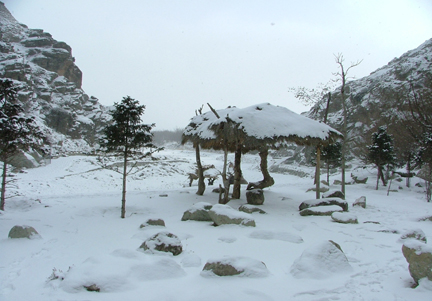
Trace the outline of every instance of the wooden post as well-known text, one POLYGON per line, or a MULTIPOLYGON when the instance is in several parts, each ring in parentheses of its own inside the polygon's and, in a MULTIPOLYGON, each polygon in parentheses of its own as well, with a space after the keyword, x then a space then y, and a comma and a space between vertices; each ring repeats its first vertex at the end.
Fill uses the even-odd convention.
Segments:
POLYGON ((316 153, 317 151, 316 164, 316 170, 315 174, 316 184, 316 199, 320 199, 320 155, 321 151, 320 149, 320 145, 318 145, 317 148, 316 153))
POLYGON ((242 148, 242 144, 239 143, 235 152, 234 169, 234 183, 232 197, 234 199, 239 199, 240 197, 241 183, 240 185, 241 179, 241 174, 242 176, 241 169, 241 162, 242 148))

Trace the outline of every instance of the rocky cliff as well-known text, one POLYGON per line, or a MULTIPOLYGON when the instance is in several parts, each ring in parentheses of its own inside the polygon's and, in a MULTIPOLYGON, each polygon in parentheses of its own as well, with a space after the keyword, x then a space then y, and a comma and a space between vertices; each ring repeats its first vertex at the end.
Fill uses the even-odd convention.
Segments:
MULTIPOLYGON (((350 148, 354 155, 361 153, 365 143, 370 142, 370 136, 379 126, 386 125, 392 134, 397 135, 401 129, 394 126, 404 116, 401 111, 411 85, 417 89, 431 89, 432 71, 432 39, 425 42, 417 48, 407 52, 398 58, 393 59, 385 66, 373 72, 369 76, 348 82, 346 90, 348 97, 346 101, 347 109, 348 133, 350 148)), ((337 129, 342 130, 343 116, 340 87, 333 92, 330 104, 328 121, 330 125, 337 129)), ((325 98, 312 107, 307 116, 317 120, 323 120, 327 99, 325 98)))
POLYGON ((74 152, 91 151, 102 128, 110 118, 105 107, 100 104, 97 98, 88 96, 81 88, 82 82, 82 71, 75 65, 71 47, 64 42, 55 40, 50 34, 40 29, 30 29, 25 25, 18 23, 1 1, 0 3, 0 77, 13 80, 19 91, 18 98, 24 105, 27 114, 35 116, 37 121, 52 143, 52 150, 54 155, 62 153, 74 152))

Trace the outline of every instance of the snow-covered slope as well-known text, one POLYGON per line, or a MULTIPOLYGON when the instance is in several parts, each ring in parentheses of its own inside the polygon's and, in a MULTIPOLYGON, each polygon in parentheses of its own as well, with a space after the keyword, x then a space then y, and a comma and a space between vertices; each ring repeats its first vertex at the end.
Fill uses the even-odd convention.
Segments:
MULTIPOLYGON (((374 131, 378 126, 385 125, 389 126, 390 133, 392 131, 391 126, 402 116, 398 112, 398 107, 406 97, 396 97, 397 92, 406 91, 411 83, 418 89, 427 87, 431 89, 430 82, 432 78, 432 39, 425 42, 417 48, 407 52, 400 57, 394 59, 385 66, 371 73, 370 75, 360 79, 349 81, 347 91, 350 97, 346 100, 348 117, 348 135, 353 138, 357 143, 370 138, 371 131, 374 131)), ((330 103, 328 120, 330 125, 339 130, 342 130, 343 118, 340 89, 340 87, 332 93, 332 99, 330 103)), ((308 112, 307 116, 319 120, 323 120, 327 97, 319 102, 308 112)), ((345 68, 350 67, 347 62, 345 68)))
POLYGON ((81 88, 82 78, 82 71, 75 65, 71 47, 64 42, 57 41, 49 34, 40 29, 30 29, 25 25, 18 23, 1 1, 0 3, 0 77, 13 80, 19 91, 19 99, 24 105, 27 114, 35 116, 37 121, 44 131, 50 138, 54 154, 77 151, 89 151, 102 127, 110 117, 107 113, 107 109, 99 103, 97 98, 88 96, 81 88))

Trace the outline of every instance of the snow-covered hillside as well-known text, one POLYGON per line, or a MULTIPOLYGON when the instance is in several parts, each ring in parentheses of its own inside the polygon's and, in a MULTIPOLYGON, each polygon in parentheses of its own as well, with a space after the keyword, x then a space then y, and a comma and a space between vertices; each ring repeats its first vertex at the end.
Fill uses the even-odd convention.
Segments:
MULTIPOLYGON (((18 190, 23 196, 7 200, 6 211, 0 214, 0 299, 6 301, 45 300, 286 300, 430 300, 432 293, 432 282, 423 279, 415 289, 402 250, 401 235, 410 230, 423 231, 429 245, 432 240, 432 221, 418 221, 423 217, 432 215, 432 205, 426 202, 422 187, 413 186, 423 182, 415 177, 412 188, 406 188, 402 182, 393 181, 389 197, 385 187, 375 190, 375 170, 364 170, 362 174, 369 177, 368 184, 347 185, 347 199, 350 215, 358 218, 359 224, 343 224, 334 222, 329 216, 299 216, 299 206, 303 201, 315 198, 315 192, 305 192, 313 186, 312 168, 294 167, 308 176, 302 178, 286 174, 272 174, 277 184, 265 190, 265 202, 260 208, 268 214, 248 214, 256 223, 256 227, 233 225, 212 226, 212 222, 181 221, 183 213, 198 202, 217 203, 218 195, 210 191, 220 183, 208 187, 203 197, 196 195, 196 183, 189 188, 187 173, 194 170, 195 150, 185 147, 177 149, 168 149, 155 155, 160 160, 150 160, 138 173, 129 177, 125 219, 120 219, 121 175, 109 170, 99 169, 95 157, 73 156, 53 159, 52 164, 34 169, 30 169, 16 175, 18 190), (265 263, 266 271, 242 276, 210 277, 202 271, 207 261, 221 259, 228 260, 239 257, 242 265, 254 269, 256 261, 265 263), (178 257, 160 253, 141 252, 140 245, 153 235, 165 231, 178 235, 184 250, 178 257), (8 232, 15 225, 33 226, 41 235, 32 239, 8 239, 8 232), (339 244, 347 259, 343 256, 335 257, 321 253, 328 248, 328 239, 339 244), (147 219, 164 219, 166 227, 150 226, 139 228, 147 219), (365 196, 367 201, 366 209, 351 206, 359 196, 365 196), (90 292, 82 287, 97 284, 101 292, 90 292)), ((247 154, 242 157, 243 175, 249 181, 261 180, 258 155, 247 154)), ((222 153, 202 151, 201 157, 204 164, 213 164, 220 170, 222 166, 222 153)), ((227 204, 236 210, 247 201, 243 185, 241 198, 227 204)), ((280 159, 270 159, 269 165, 278 164, 280 159)), ((339 179, 341 175, 331 175, 331 181, 339 179)), ((332 184, 331 189, 340 189, 332 184)))
MULTIPOLYGON (((391 133, 396 135, 398 130, 391 127, 404 116, 400 112, 400 105, 408 100, 406 94, 411 84, 417 89, 431 89, 432 69, 432 39, 426 41, 417 48, 409 51, 399 57, 394 59, 384 66, 374 71, 368 76, 354 80, 348 76, 347 91, 348 96, 346 100, 348 136, 353 139, 349 142, 353 149, 365 140, 369 140, 372 131, 376 130, 379 126, 386 125, 391 133)), ((333 91, 329 109, 328 124, 338 130, 342 130, 343 120, 343 114, 340 87, 333 91)), ((308 117, 323 121, 327 100, 326 96, 307 112, 308 117)), ((350 62, 345 62, 345 69, 350 66, 350 62)))

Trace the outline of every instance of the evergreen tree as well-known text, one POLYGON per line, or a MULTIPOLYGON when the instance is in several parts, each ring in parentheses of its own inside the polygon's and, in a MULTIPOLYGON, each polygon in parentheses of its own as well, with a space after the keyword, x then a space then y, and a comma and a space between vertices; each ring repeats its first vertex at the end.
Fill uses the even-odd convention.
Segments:
POLYGON ((122 199, 121 218, 125 218, 126 190, 126 184, 127 176, 134 166, 132 166, 128 172, 128 162, 132 159, 141 159, 159 150, 152 143, 152 135, 151 130, 155 125, 141 124, 141 117, 144 113, 145 109, 145 105, 139 105, 139 101, 133 99, 128 96, 123 98, 121 102, 114 104, 115 109, 111 112, 112 120, 112 124, 106 126, 103 138, 100 143, 103 150, 108 153, 112 153, 117 156, 120 156, 123 160, 122 177, 123 175, 122 194, 122 199), (141 150, 144 148, 150 148, 150 151, 144 152, 141 150))
POLYGON ((337 142, 333 144, 329 144, 322 148, 321 155, 322 160, 325 162, 327 171, 327 183, 329 183, 329 171, 330 167, 339 167, 341 163, 342 153, 341 154, 342 144, 339 142, 337 142))
POLYGON ((383 126, 379 127, 378 131, 372 134, 372 144, 368 148, 368 159, 377 166, 378 172, 377 183, 376 188, 377 190, 380 177, 385 187, 386 183, 383 171, 385 165, 390 166, 395 164, 394 150, 393 145, 393 140, 392 136, 387 133, 387 128, 383 126))
POLYGON ((17 90, 13 85, 13 81, 7 80, 0 80, 0 160, 3 164, 1 187, 0 206, 0 210, 4 210, 6 196, 7 174, 7 166, 13 157, 23 151, 32 149, 35 150, 42 150, 43 140, 44 137, 35 122, 34 117, 25 117, 21 103, 16 99, 17 90))

